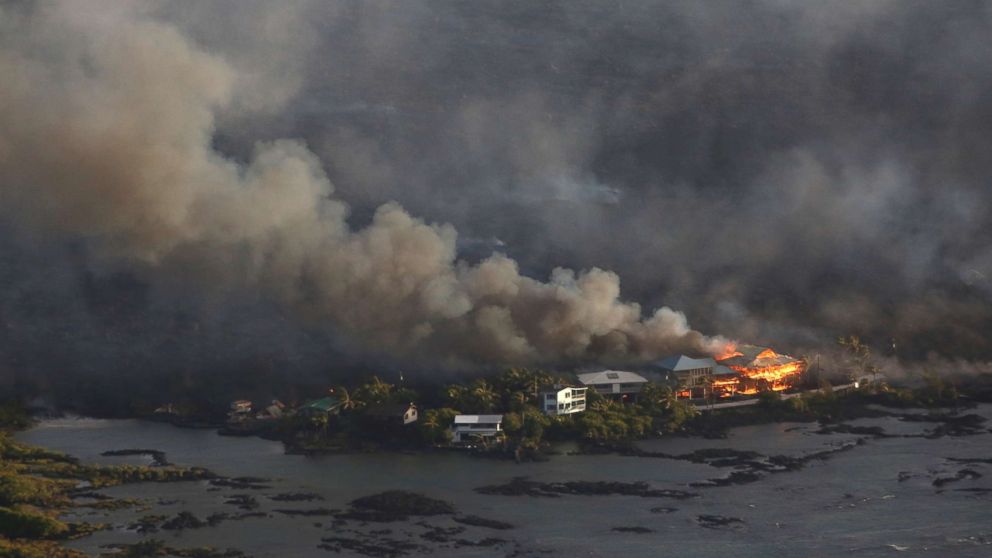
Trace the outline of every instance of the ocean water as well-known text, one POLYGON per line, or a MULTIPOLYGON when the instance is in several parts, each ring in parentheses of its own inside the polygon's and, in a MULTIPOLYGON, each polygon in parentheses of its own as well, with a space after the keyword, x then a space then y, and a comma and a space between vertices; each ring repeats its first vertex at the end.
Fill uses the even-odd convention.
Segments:
MULTIPOLYGON (((162 450, 174 464, 204 466, 222 475, 271 478, 265 489, 216 488, 205 482, 125 485, 101 491, 108 495, 141 499, 141 507, 110 512, 79 508, 69 516, 110 523, 114 527, 70 545, 93 555, 108 551, 103 545, 159 538, 174 547, 203 546, 234 547, 254 557, 374 555, 376 546, 393 544, 409 556, 575 556, 786 557, 881 556, 992 557, 992 464, 955 462, 952 458, 992 459, 992 420, 970 436, 925 437, 937 424, 886 418, 852 420, 852 426, 879 426, 893 437, 817 433, 817 424, 787 423, 736 428, 721 440, 673 437, 641 442, 644 449, 678 456, 702 449, 727 448, 795 457, 861 444, 808 462, 801 470, 764 473, 755 482, 693 488, 692 483, 725 477, 735 469, 671 458, 556 454, 548 462, 522 464, 454 453, 402 454, 355 454, 312 457, 284 455, 281 443, 252 438, 223 437, 210 430, 183 429, 164 424, 132 420, 63 419, 46 421, 17 436, 24 442, 60 450, 94 463, 148 463, 145 457, 101 457, 106 449, 147 448, 162 450), (275 509, 345 508, 354 498, 392 489, 408 490, 452 502, 460 513, 512 523, 511 531, 459 525, 447 517, 416 517, 401 522, 332 524, 332 517, 286 516, 275 509), (652 488, 692 491, 699 497, 684 499, 613 495, 509 496, 479 494, 474 488, 509 482, 517 476, 540 482, 587 481, 647 482, 652 488), (254 497, 264 515, 202 528, 141 534, 127 527, 139 516, 189 511, 202 518, 217 512, 241 513, 229 500, 240 493, 254 497), (324 500, 310 502, 278 502, 270 496, 289 492, 313 492, 324 500), (321 538, 343 538, 367 545, 360 548, 320 549, 321 538), (459 531, 439 541, 425 535, 439 528, 459 531), (707 524, 705 515, 733 519, 725 525, 707 524), (936 486, 936 479, 952 478, 967 469, 968 477, 936 486), (492 546, 473 546, 489 538, 504 539, 492 546), (641 527, 640 532, 614 530, 641 527)), ((966 411, 992 418, 992 405, 966 411)))

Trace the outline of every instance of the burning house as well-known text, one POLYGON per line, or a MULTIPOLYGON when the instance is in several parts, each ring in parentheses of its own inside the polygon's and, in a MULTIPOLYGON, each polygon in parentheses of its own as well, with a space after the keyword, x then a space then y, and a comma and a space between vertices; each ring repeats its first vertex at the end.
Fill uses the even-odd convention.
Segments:
POLYGON ((672 355, 656 363, 652 366, 666 374, 667 378, 674 379, 677 383, 676 395, 680 398, 703 398, 711 396, 721 398, 731 397, 737 393, 741 386, 741 375, 728 367, 718 363, 712 358, 693 358, 683 355, 672 355))
POLYGON ((792 387, 799 379, 805 368, 804 362, 791 356, 777 353, 770 348, 751 345, 730 346, 726 352, 715 359, 718 363, 740 374, 740 385, 737 393, 744 394, 753 394, 766 390, 781 391, 792 387))

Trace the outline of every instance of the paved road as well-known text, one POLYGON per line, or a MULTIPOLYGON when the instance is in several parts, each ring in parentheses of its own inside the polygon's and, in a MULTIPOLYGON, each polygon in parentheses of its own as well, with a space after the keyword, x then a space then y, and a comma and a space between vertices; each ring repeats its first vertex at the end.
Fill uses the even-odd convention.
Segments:
MULTIPOLYGON (((725 403, 707 404, 695 404, 696 408, 700 411, 708 411, 747 406, 755 405, 761 401, 757 398, 729 402, 725 403)), ((784 394, 780 395, 782 399, 790 399, 801 396, 806 393, 813 393, 822 391, 822 389, 815 389, 804 392, 784 394)), ((841 392, 846 391, 855 387, 857 383, 852 383, 834 386, 831 388, 833 392, 841 392)))

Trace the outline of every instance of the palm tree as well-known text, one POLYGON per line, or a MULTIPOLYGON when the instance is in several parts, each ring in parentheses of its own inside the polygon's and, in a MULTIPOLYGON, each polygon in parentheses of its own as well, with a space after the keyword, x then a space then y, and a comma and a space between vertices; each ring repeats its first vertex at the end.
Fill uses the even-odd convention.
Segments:
POLYGON ((331 393, 339 400, 342 410, 352 410, 364 405, 364 403, 353 398, 346 388, 340 386, 331 390, 331 393))
POLYGON ((445 396, 451 405, 457 408, 463 408, 467 393, 466 387, 458 384, 454 384, 447 387, 445 391, 445 396))
POLYGON ((481 379, 474 382, 471 393, 481 408, 487 411, 491 411, 497 395, 490 384, 483 379, 481 379))
POLYGON ((425 427, 432 430, 437 428, 440 424, 438 418, 437 413, 432 411, 428 411, 425 415, 424 419, 421 424, 425 427))
POLYGON ((388 398, 393 388, 392 384, 385 383, 381 379, 374 375, 371 380, 366 386, 369 395, 377 402, 388 398))

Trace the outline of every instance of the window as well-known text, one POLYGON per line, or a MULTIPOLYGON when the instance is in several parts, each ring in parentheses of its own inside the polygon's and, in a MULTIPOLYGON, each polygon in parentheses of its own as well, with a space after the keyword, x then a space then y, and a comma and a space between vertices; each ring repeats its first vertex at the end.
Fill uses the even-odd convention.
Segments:
POLYGON ((605 375, 609 379, 615 380, 619 379, 619 375, 614 372, 610 372, 605 375))

